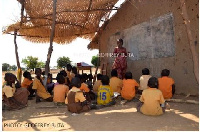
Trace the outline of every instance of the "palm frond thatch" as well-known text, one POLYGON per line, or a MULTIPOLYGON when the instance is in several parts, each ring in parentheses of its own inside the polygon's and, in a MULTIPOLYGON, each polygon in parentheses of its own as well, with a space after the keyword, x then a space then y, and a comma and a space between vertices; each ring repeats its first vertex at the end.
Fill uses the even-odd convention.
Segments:
MULTIPOLYGON (((99 28, 99 24, 102 18, 111 11, 118 0, 57 0, 56 19, 55 31, 54 42, 61 44, 69 43, 78 37, 86 38, 91 39, 99 28)), ((37 43, 42 43, 49 42, 49 38, 51 30, 52 21, 53 7, 53 0, 17 0, 22 4, 24 3, 24 8, 26 13, 23 17, 22 25, 18 22, 7 27, 4 33, 12 33, 16 28, 18 31, 18 35, 22 36, 26 40, 37 43)))

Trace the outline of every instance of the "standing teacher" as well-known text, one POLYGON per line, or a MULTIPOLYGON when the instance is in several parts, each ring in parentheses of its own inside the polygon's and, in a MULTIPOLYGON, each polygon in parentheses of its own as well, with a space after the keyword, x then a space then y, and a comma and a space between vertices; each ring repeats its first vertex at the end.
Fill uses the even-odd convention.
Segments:
POLYGON ((112 66, 112 69, 116 69, 118 73, 118 77, 122 79, 123 79, 127 68, 127 59, 126 61, 127 53, 126 48, 122 47, 123 43, 123 39, 118 39, 117 42, 117 47, 115 48, 113 53, 114 53, 116 57, 112 66))

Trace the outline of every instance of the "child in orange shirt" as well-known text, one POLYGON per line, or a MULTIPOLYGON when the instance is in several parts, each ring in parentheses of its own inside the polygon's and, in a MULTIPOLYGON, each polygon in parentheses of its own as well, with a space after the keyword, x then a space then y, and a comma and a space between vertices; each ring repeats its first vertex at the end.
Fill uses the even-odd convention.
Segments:
POLYGON ((90 90, 88 87, 88 85, 86 83, 86 78, 87 74, 85 75, 84 73, 83 75, 79 75, 79 77, 81 81, 81 85, 80 89, 83 93, 86 98, 87 101, 90 102, 91 102, 91 99, 89 94, 90 90))
POLYGON ((54 103, 58 104, 56 105, 64 104, 65 102, 65 97, 66 97, 69 90, 69 87, 65 85, 65 80, 64 76, 60 73, 58 73, 56 79, 59 84, 57 84, 54 88, 54 92, 53 92, 54 94, 53 99, 54 103))
POLYGON ((132 100, 135 96, 136 90, 139 85, 136 81, 137 80, 132 79, 132 73, 130 72, 126 72, 125 77, 125 79, 123 81, 123 86, 121 91, 121 95, 123 99, 128 100, 132 100))
POLYGON ((22 83, 21 82, 21 87, 24 88, 28 88, 26 89, 30 92, 29 99, 32 99, 32 97, 34 97, 33 93, 34 95, 34 90, 32 88, 33 83, 32 78, 30 72, 26 71, 23 73, 23 75, 24 79, 22 83))
POLYGON ((174 80, 172 78, 168 77, 170 73, 171 72, 167 69, 163 69, 161 73, 161 78, 158 79, 159 83, 159 90, 161 90, 164 97, 164 99, 168 99, 172 98, 173 94, 174 96, 175 91, 175 87, 174 80))

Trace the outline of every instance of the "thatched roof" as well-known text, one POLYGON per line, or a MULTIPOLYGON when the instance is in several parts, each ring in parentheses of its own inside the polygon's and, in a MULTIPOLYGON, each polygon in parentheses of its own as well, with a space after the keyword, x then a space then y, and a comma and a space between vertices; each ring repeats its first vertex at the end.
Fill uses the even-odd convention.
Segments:
MULTIPOLYGON (((91 50, 95 49, 99 49, 100 47, 99 48, 100 44, 99 46, 99 40, 103 32, 103 30, 105 30, 108 24, 113 18, 117 13, 116 11, 114 15, 113 14, 111 18, 107 18, 107 20, 103 23, 101 27, 99 27, 97 32, 96 33, 87 47, 87 48, 91 50)), ((125 2, 121 3, 120 7, 117 8, 120 9, 121 9, 121 5, 122 5, 128 1, 123 1, 125 2)))
POLYGON ((95 35, 92 39, 92 40, 87 47, 87 48, 91 50, 94 49, 99 49, 99 40, 101 35, 103 31, 106 27, 109 22, 109 20, 105 21, 104 23, 99 29, 95 35))
MULTIPOLYGON (((95 32, 99 30, 99 24, 102 18, 104 17, 111 11, 118 0, 57 0, 56 13, 56 20, 55 33, 54 42, 62 44, 71 42, 73 40, 78 37, 86 38, 90 38, 94 37, 95 32)), ((29 41, 39 43, 45 42, 49 42, 50 35, 52 22, 53 6, 53 0, 25 0, 24 4, 25 14, 23 18, 22 24, 20 27, 20 21, 7 27, 4 33, 12 33, 16 29, 18 29, 18 35, 29 41)), ((22 4, 22 0, 17 0, 22 4)))

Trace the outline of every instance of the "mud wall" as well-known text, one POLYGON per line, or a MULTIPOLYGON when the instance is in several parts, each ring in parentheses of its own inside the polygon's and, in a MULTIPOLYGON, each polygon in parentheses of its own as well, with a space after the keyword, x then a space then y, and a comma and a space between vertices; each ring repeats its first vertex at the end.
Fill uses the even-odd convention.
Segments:
MULTIPOLYGON (((141 74, 142 69, 146 67, 150 69, 151 75, 156 77, 160 77, 161 70, 166 68, 170 70, 170 75, 175 81, 176 89, 176 93, 180 94, 181 93, 187 94, 198 95, 199 93, 199 87, 194 75, 193 70, 193 64, 192 57, 189 45, 186 29, 183 18, 181 14, 181 5, 179 0, 130 0, 125 3, 122 6, 118 11, 112 18, 106 28, 103 32, 100 38, 100 53, 108 53, 113 50, 113 47, 117 46, 115 42, 110 44, 110 37, 118 33, 128 29, 134 26, 169 13, 173 13, 173 25, 174 35, 175 55, 170 57, 152 58, 140 59, 138 60, 128 59, 128 67, 127 71, 131 71, 133 74, 133 78, 138 81, 141 74)), ((186 4, 191 26, 192 34, 195 40, 194 44, 196 48, 197 53, 199 53, 199 34, 198 36, 199 30, 199 25, 198 27, 199 19, 199 5, 198 0, 186 0, 186 4)), ((108 62, 108 73, 110 73, 112 65, 114 58, 108 57, 102 57, 101 62, 108 62)), ((129 48, 126 47, 125 43, 124 46, 129 52, 129 48)), ((122 36, 119 35, 119 37, 124 37, 122 36)))

